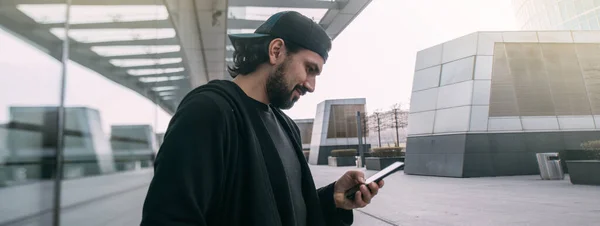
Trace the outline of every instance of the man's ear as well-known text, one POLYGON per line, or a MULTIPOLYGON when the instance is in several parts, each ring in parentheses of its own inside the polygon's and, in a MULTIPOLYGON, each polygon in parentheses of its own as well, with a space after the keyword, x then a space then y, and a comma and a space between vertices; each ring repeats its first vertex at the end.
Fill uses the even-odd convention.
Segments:
POLYGON ((275 38, 270 42, 268 50, 269 58, 269 63, 273 65, 277 64, 278 61, 282 58, 285 53, 284 52, 284 42, 283 40, 279 38, 275 38))

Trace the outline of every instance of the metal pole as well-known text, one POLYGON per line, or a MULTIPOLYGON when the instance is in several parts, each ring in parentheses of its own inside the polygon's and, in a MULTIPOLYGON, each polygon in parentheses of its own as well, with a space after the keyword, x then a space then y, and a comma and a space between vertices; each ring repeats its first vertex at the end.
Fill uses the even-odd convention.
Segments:
POLYGON ((358 149, 361 161, 361 167, 363 167, 365 163, 364 152, 362 147, 363 145, 362 139, 361 120, 361 116, 360 111, 357 111, 357 117, 356 115, 357 121, 357 127, 358 135, 357 133, 358 141, 358 149))
POLYGON ((367 114, 365 114, 367 113, 363 114, 361 118, 363 122, 363 129, 362 127, 364 141, 363 141, 366 145, 367 141, 367 114))
POLYGON ((381 143, 380 130, 380 122, 379 113, 376 113, 377 124, 378 136, 378 142, 379 146, 377 147, 381 147, 381 143))
POLYGON ((67 74, 67 65, 69 58, 69 37, 70 15, 71 0, 66 0, 66 16, 64 26, 65 32, 62 49, 62 68, 60 90, 60 97, 58 109, 57 143, 55 167, 53 210, 53 226, 60 226, 61 195, 61 186, 63 174, 64 142, 65 111, 66 78, 67 74))
POLYGON ((396 146, 399 147, 399 138, 398 125, 397 110, 398 109, 394 109, 395 124, 397 143, 396 141, 396 146))

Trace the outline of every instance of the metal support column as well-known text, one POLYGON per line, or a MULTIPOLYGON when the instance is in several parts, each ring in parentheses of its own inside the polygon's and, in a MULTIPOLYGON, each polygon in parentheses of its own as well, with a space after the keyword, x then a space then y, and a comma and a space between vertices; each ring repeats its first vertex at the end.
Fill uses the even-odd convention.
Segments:
POLYGON ((66 37, 62 43, 62 68, 60 88, 60 97, 58 109, 57 141, 57 146, 55 156, 55 167, 53 199, 53 226, 60 226, 61 194, 62 189, 61 187, 63 175, 64 142, 65 112, 65 105, 64 107, 66 88, 67 65, 69 58, 69 36, 70 16, 71 0, 66 0, 66 16, 64 25, 65 33, 64 37, 66 37))

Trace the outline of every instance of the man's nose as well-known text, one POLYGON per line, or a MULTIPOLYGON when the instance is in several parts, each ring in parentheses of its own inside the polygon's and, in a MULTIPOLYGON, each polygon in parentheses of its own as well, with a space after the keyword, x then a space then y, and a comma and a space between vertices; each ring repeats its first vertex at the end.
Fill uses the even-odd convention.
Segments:
POLYGON ((303 84, 303 85, 306 90, 306 91, 311 93, 314 92, 315 88, 314 87, 314 83, 308 82, 308 81, 303 84))
POLYGON ((311 76, 309 76, 306 81, 305 81, 303 85, 304 85, 304 86, 307 90, 307 91, 312 93, 313 92, 314 92, 316 83, 315 78, 311 76))

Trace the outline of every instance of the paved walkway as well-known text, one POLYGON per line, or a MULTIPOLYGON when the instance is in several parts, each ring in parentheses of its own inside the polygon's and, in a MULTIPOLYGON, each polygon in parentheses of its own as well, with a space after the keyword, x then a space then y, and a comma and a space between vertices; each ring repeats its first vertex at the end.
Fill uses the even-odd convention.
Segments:
MULTIPOLYGON (((600 187, 596 186, 572 185, 568 178, 561 181, 543 181, 537 176, 525 176, 482 178, 452 178, 430 177, 406 175, 401 171, 392 175, 385 180, 385 186, 369 206, 360 210, 393 223, 380 225, 442 226, 449 225, 532 225, 570 225, 585 226, 600 225, 600 187)), ((316 182, 321 185, 334 180, 346 171, 357 169, 353 167, 344 167, 336 168, 324 166, 313 166, 312 169, 316 182)), ((373 225, 371 224, 362 224, 363 216, 358 215, 357 225, 373 225)), ((366 175, 372 175, 375 171, 367 171, 366 175)))
MULTIPOLYGON (((538 176, 527 176, 466 179, 412 176, 398 172, 387 178, 385 187, 369 206, 355 211, 355 225, 377 226, 404 225, 426 226, 435 225, 533 225, 572 225, 583 226, 599 225, 600 219, 600 187, 572 185, 568 179, 561 181, 541 181, 538 176)), ((63 226, 79 225, 102 226, 100 225, 123 226, 139 225, 141 209, 151 171, 136 172, 95 178, 81 179, 86 183, 77 183, 73 181, 66 187, 70 191, 63 194, 68 197, 67 206, 62 212, 63 226)), ((353 167, 311 166, 316 184, 322 186, 334 181, 347 170, 357 170, 353 167)), ((11 225, 46 225, 50 213, 43 213, 11 225)), ((7 211, 10 204, 18 206, 23 205, 15 201, 7 202, 4 198, 0 202, 7 211)), ((375 171, 366 171, 366 175, 372 175, 375 171)))

